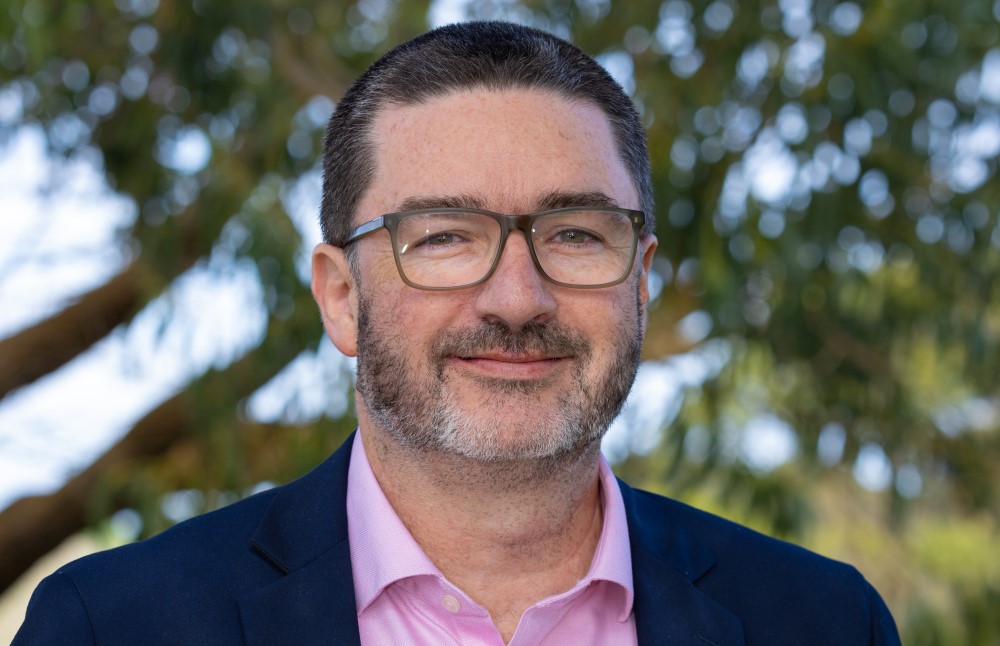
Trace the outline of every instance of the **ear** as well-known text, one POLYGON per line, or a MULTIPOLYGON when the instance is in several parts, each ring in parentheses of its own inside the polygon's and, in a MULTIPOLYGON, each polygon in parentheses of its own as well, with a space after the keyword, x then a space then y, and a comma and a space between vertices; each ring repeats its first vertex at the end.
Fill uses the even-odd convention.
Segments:
POLYGON ((649 273, 657 245, 657 239, 655 235, 648 234, 640 238, 641 270, 639 289, 639 295, 642 305, 645 306, 649 299, 649 292, 648 285, 649 273))
POLYGON ((312 293, 319 307, 326 333, 333 343, 344 355, 352 357, 357 355, 357 291, 344 250, 322 242, 314 248, 312 256, 312 293))

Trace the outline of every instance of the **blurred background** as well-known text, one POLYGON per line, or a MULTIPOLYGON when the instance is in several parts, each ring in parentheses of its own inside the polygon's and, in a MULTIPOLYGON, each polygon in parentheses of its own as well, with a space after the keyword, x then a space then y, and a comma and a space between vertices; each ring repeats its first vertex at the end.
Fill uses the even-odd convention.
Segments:
POLYGON ((12 636, 37 579, 78 554, 151 535, 174 523, 290 479, 321 461, 353 428, 352 365, 325 341, 308 288, 308 253, 318 239, 319 163, 323 125, 348 84, 382 51, 433 26, 470 18, 501 18, 531 24, 570 39, 597 58, 636 100, 648 128, 656 188, 659 247, 643 366, 629 404, 605 440, 605 452, 629 482, 679 498, 858 566, 884 595, 908 644, 1000 644, 1000 391, 996 368, 1000 332, 1000 197, 995 176, 1000 154, 1000 3, 989 0, 862 3, 828 0, 507 1, 187 0, 9 0, 0 11, 0 599, 0 639, 12 636))

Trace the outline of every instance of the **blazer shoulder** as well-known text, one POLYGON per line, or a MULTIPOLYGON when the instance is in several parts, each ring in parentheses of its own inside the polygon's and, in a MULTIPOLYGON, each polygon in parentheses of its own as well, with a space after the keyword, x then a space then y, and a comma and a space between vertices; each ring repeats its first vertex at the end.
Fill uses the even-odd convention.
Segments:
POLYGON ((91 583, 91 579, 116 580, 121 576, 134 579, 137 573, 149 572, 161 581, 190 569, 203 572, 216 570, 239 553, 244 552, 249 545, 249 540, 271 502, 281 489, 276 488, 249 497, 222 508, 191 518, 146 539, 86 556, 64 565, 58 571, 83 584, 91 583))
POLYGON ((210 587, 225 574, 238 581, 248 578, 249 565, 258 563, 267 570, 283 568, 264 551, 256 548, 253 540, 264 532, 268 538, 316 534, 317 550, 321 549, 335 529, 346 534, 343 498, 346 492, 346 477, 350 446, 350 441, 313 470, 292 482, 266 490, 214 511, 189 519, 147 539, 88 556, 68 564, 59 570, 78 584, 84 592, 92 585, 126 584, 138 587, 146 583, 162 593, 164 585, 174 582, 190 590, 194 585, 210 587))
POLYGON ((730 610, 743 622, 747 636, 762 635, 768 638, 760 643, 794 643, 798 637, 810 636, 810 643, 825 644, 849 643, 898 644, 899 640, 892 617, 878 593, 855 567, 782 540, 771 537, 742 525, 675 500, 625 486, 623 491, 630 520, 629 530, 641 547, 633 552, 656 558, 685 573, 696 588, 730 610))
POLYGON ((77 589, 70 579, 62 573, 58 572, 43 580, 32 594, 26 613, 25 620, 15 636, 11 646, 57 646, 68 644, 93 645, 95 638, 91 621, 77 589))
POLYGON ((164 644, 175 638, 183 641, 192 637, 183 625, 207 627, 198 631, 198 643, 224 643, 240 630, 233 592, 250 580, 264 578, 266 567, 250 552, 249 537, 275 493, 268 491, 179 524, 148 539, 86 556, 64 565, 41 582, 33 594, 14 644, 120 644, 129 643, 164 644))
POLYGON ((643 490, 627 488, 632 499, 631 515, 635 517, 634 525, 644 543, 655 550, 655 545, 670 545, 682 540, 688 543, 681 548, 697 545, 710 552, 715 567, 752 560, 769 565, 785 564, 782 569, 794 571, 801 568, 806 571, 831 569, 837 571, 856 571, 850 566, 786 541, 769 536, 738 523, 671 498, 643 490))
POLYGON ((169 644, 176 643, 229 644, 242 632, 239 600, 277 581, 288 572, 287 563, 302 563, 321 556, 347 527, 343 501, 350 444, 346 445, 308 474, 288 484, 268 490, 181 523, 145 540, 83 557, 60 568, 41 583, 33 594, 17 644, 82 643, 113 644, 169 644), (284 549, 268 551, 267 544, 284 549))

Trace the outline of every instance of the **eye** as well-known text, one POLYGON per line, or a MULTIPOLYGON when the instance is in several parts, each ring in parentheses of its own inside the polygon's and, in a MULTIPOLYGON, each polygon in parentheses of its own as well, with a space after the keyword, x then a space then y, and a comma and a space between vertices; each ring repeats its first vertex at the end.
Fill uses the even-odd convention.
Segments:
POLYGON ((593 243, 600 242, 599 238, 592 233, 579 229, 567 229, 556 232, 552 239, 558 242, 570 245, 580 245, 588 243, 593 243))
POLYGON ((470 237, 467 232, 456 230, 445 230, 441 231, 424 231, 422 236, 409 243, 401 243, 400 253, 412 255, 416 254, 436 257, 451 256, 458 254, 468 254, 473 252, 477 247, 475 238, 470 237))
POLYGON ((431 235, 418 243, 418 245, 426 244, 432 246, 439 246, 453 244, 460 242, 463 239, 459 235, 453 232, 443 232, 431 235))
POLYGON ((430 249, 447 247, 463 243, 468 240, 465 236, 458 232, 450 231, 444 231, 440 232, 431 232, 420 239, 406 246, 410 249, 415 249, 419 248, 430 249))

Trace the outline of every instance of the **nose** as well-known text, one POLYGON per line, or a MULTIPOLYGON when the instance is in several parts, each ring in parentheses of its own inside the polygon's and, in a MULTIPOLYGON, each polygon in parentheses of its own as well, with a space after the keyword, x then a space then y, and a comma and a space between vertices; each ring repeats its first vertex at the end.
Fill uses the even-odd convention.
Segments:
POLYGON ((520 231, 513 231, 509 236, 496 268, 491 277, 479 287, 475 297, 474 304, 477 314, 484 319, 502 322, 512 329, 517 330, 530 321, 547 321, 555 315, 556 307, 551 284, 545 280, 533 263, 526 239, 520 231))

